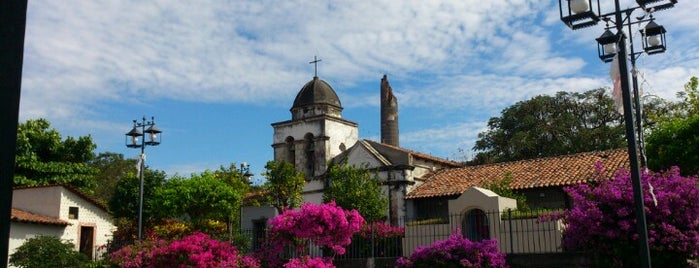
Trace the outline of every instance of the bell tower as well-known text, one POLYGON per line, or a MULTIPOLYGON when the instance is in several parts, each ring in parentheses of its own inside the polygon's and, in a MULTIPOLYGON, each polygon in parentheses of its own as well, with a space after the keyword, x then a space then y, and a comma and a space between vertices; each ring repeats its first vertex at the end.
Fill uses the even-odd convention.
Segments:
MULTIPOLYGON (((320 203, 324 184, 320 177, 327 170, 327 165, 330 160, 355 144, 358 139, 358 124, 342 118, 342 112, 343 108, 337 95, 331 86, 316 75, 300 89, 290 110, 291 114, 291 120, 273 123, 274 132, 273 141, 274 161, 285 161, 294 165, 297 170, 304 173, 307 181, 304 191, 304 199, 308 202, 320 203)), ((313 62, 317 65, 318 59, 313 62)))

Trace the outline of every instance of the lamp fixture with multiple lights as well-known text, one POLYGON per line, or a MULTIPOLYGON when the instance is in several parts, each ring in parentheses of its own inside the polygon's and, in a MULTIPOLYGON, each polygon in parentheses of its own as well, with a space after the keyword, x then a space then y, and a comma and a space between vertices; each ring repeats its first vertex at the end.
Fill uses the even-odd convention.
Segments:
POLYGON ((672 8, 678 0, 636 0, 637 6, 625 9, 620 8, 619 0, 614 0, 614 11, 602 15, 599 0, 559 0, 559 11, 561 20, 570 28, 575 30, 596 25, 601 20, 607 23, 604 33, 596 40, 598 44, 598 56, 604 62, 612 62, 616 56, 618 59, 625 123, 634 200, 634 209, 639 237, 639 256, 642 267, 651 267, 648 239, 647 224, 644 209, 642 188, 640 178, 639 155, 637 149, 641 150, 641 158, 645 167, 645 157, 643 153, 643 136, 641 127, 641 112, 640 99, 635 72, 635 60, 644 52, 649 55, 661 53, 666 50, 665 28, 654 21, 653 12, 672 8), (639 25, 644 22, 648 22, 640 31, 642 38, 643 52, 634 52, 631 25, 639 25), (627 55, 632 64, 633 70, 633 93, 629 84, 627 60, 627 55), (636 18, 631 15, 638 9, 644 13, 636 18), (631 40, 629 43, 630 53, 627 53, 627 38, 631 40), (641 142, 639 148, 636 134, 641 142), (628 27, 627 33, 624 32, 624 26, 628 27), (609 30, 613 28, 616 30, 616 34, 609 30), (611 22, 613 27, 609 27, 611 22))
POLYGON ((145 156, 144 152, 146 146, 156 146, 160 144, 162 131, 157 128, 154 121, 154 116, 148 122, 144 116, 141 123, 136 120, 133 120, 133 127, 129 132, 125 134, 126 140, 126 146, 129 148, 141 148, 141 153, 138 160, 139 190, 138 224, 138 240, 142 240, 143 220, 143 206, 144 178, 145 156))

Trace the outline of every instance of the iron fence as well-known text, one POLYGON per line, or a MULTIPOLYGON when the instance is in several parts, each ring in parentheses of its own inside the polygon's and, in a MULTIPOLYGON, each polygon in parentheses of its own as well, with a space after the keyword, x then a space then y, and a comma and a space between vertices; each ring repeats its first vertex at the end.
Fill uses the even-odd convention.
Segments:
MULTIPOLYGON (((455 214, 437 218, 425 219, 417 219, 405 218, 398 220, 394 227, 404 231, 399 235, 382 236, 382 233, 371 228, 366 232, 354 236, 344 255, 333 256, 337 259, 386 258, 408 256, 417 248, 421 246, 427 246, 439 240, 443 240, 456 233, 460 233, 465 237, 473 241, 477 241, 485 239, 496 239, 502 253, 511 254, 538 253, 553 253, 562 252, 561 243, 563 227, 561 220, 541 220, 540 216, 552 211, 489 211, 472 210, 462 214, 455 214)), ((264 232, 245 231, 241 233, 241 240, 249 243, 247 248, 252 250, 261 246, 260 242, 264 240, 264 232)), ((331 256, 333 252, 310 245, 306 248, 312 256, 331 256)))

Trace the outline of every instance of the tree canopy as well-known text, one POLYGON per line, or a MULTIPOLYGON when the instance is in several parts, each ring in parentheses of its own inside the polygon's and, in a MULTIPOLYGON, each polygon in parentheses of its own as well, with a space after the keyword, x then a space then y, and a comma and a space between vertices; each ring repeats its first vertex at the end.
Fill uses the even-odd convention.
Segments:
MULTIPOLYGON (((138 219, 139 189, 139 178, 134 174, 131 176, 127 176, 117 181, 112 197, 109 199, 108 204, 114 218, 126 218, 134 220, 138 219)), ((144 170, 144 197, 143 216, 144 220, 152 219, 157 215, 156 210, 160 205, 153 201, 155 191, 165 183, 166 176, 165 172, 152 170, 146 167, 144 170)))
POLYGON ((648 158, 648 167, 654 170, 662 170, 667 169, 673 166, 680 166, 683 175, 694 175, 699 173, 699 131, 699 91, 698 86, 699 82, 697 77, 692 77, 689 82, 685 84, 684 91, 679 93, 680 101, 672 105, 673 111, 670 115, 660 118, 658 125, 653 128, 647 138, 646 154, 648 158))
POLYGON ((221 179, 216 177, 215 173, 210 171, 206 171, 199 174, 194 174, 187 178, 177 176, 168 180, 164 185, 156 190, 154 199, 152 204, 157 203, 157 208, 160 218, 171 217, 175 218, 185 216, 189 217, 192 222, 198 222, 210 219, 227 221, 239 208, 245 189, 241 188, 242 182, 236 186, 221 179))
POLYGON ((356 168, 345 164, 340 165, 332 163, 328 169, 327 176, 329 183, 323 194, 323 201, 327 203, 334 200, 338 206, 348 209, 356 209, 364 218, 370 222, 380 220, 386 216, 388 205, 388 201, 381 189, 381 183, 376 175, 372 176, 367 169, 356 168))
POLYGON ((63 139, 58 131, 50 128, 50 122, 45 119, 28 120, 18 125, 17 155, 14 182, 17 186, 27 185, 64 184, 72 186, 89 193, 93 191, 96 185, 94 178, 98 170, 87 163, 95 158, 93 151, 97 148, 90 136, 82 136, 77 138, 69 137, 63 139))
POLYGON ((117 183, 123 179, 131 177, 132 178, 137 176, 136 172, 137 160, 135 159, 125 159, 123 154, 121 154, 110 152, 99 153, 96 158, 90 161, 88 164, 98 170, 94 177, 95 181, 98 186, 94 192, 96 197, 108 202, 111 198, 117 186, 117 183))
POLYGON ((297 207, 302 203, 302 194, 305 181, 303 173, 296 170, 293 165, 284 161, 268 161, 265 167, 266 171, 262 175, 266 177, 267 181, 262 187, 267 197, 269 203, 280 211, 297 207))
POLYGON ((499 117, 490 118, 488 122, 488 130, 480 133, 473 149, 479 151, 470 164, 477 164, 520 160, 598 150, 603 150, 623 147, 625 143, 624 128, 622 115, 615 111, 613 99, 607 94, 605 90, 600 88, 581 93, 559 92, 554 96, 537 96, 529 100, 519 102, 503 110, 499 117))

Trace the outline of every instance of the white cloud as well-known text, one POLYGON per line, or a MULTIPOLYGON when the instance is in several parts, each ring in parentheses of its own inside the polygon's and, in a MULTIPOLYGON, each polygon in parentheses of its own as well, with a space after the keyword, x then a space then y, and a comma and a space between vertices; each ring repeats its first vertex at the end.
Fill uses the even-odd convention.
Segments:
MULTIPOLYGON (((60 1, 37 0, 29 2, 21 112, 21 118, 47 117, 53 122, 90 121, 100 104, 133 104, 146 106, 150 102, 164 100, 198 103, 242 103, 277 106, 286 109, 300 87, 311 78, 314 66, 307 64, 315 54, 320 57, 319 76, 333 84, 346 108, 378 104, 375 91, 356 90, 366 81, 377 81, 384 72, 390 75, 402 107, 424 109, 437 115, 470 112, 497 115, 502 108, 540 94, 552 94, 558 91, 582 91, 609 85, 608 66, 596 59, 595 38, 601 34, 602 26, 576 31, 569 30, 559 20, 557 3, 528 0, 491 1, 475 0, 451 1, 217 1, 175 2, 162 0, 134 1, 103 0, 91 1, 66 0, 60 1)), ((696 45, 699 2, 681 1, 675 9, 658 13, 655 18, 668 29, 668 52, 659 56, 641 57, 638 66, 645 74, 648 92, 665 97, 673 96, 689 77, 699 72, 699 49, 696 45)), ((406 136, 406 140, 417 139, 424 133, 440 136, 444 142, 425 142, 424 147, 446 148, 472 140, 474 130, 486 124, 452 122, 443 128, 421 130, 406 136)), ((634 1, 622 0, 622 8, 633 5, 634 1)), ((107 124, 96 128, 115 128, 107 124)))

